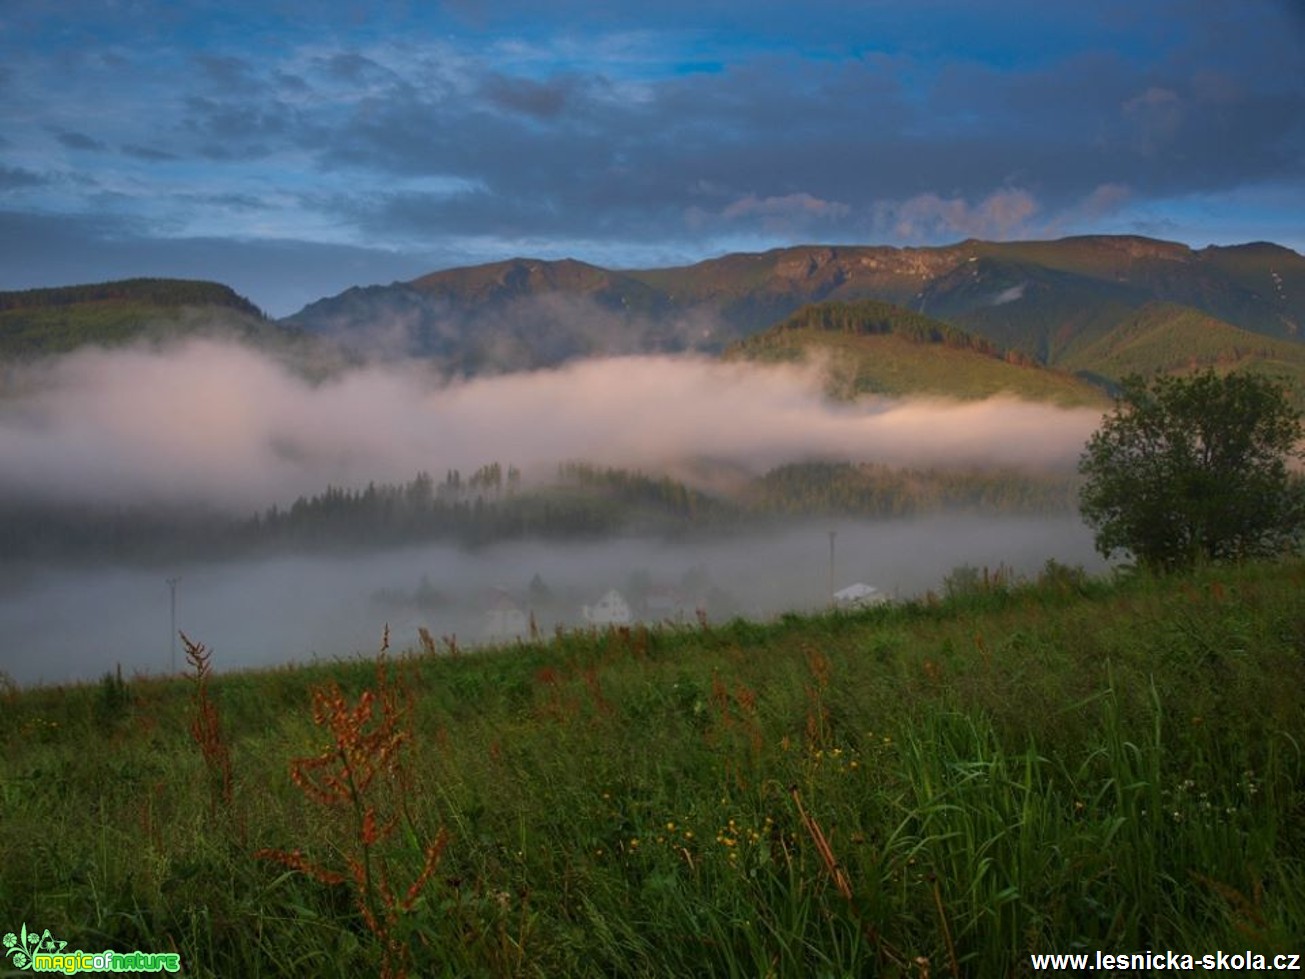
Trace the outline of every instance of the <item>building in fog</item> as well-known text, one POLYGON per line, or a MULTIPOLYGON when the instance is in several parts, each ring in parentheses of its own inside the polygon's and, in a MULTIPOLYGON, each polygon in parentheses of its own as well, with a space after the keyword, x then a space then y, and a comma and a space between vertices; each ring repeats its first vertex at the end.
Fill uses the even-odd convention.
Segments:
POLYGON ((629 625, 633 619, 630 605, 622 594, 614 589, 609 589, 595 605, 584 605, 581 610, 582 616, 587 623, 600 626, 611 625, 629 625))
POLYGON ((834 593, 833 598, 835 607, 842 609, 857 609, 888 603, 889 596, 872 586, 859 582, 848 586, 834 593))

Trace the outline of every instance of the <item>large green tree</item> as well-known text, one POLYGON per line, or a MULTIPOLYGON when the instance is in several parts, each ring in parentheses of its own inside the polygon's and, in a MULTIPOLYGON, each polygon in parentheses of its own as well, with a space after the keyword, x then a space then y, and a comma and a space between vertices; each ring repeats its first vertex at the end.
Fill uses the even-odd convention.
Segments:
POLYGON ((1125 380, 1114 409, 1087 444, 1078 469, 1087 478, 1080 495, 1082 514, 1095 531, 1097 548, 1105 557, 1124 551, 1141 565, 1158 570, 1182 568, 1204 560, 1232 559, 1276 552, 1299 544, 1305 515, 1302 480, 1289 463, 1301 458, 1302 422, 1282 386, 1260 375, 1235 373, 1220 376, 1209 370, 1189 377, 1156 376, 1149 381, 1135 375, 1125 380))

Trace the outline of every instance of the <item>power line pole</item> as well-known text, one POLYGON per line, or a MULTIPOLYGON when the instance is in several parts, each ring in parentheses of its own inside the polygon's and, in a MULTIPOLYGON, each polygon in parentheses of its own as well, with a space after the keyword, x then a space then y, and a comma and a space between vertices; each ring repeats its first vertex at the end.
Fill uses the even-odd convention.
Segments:
POLYGON ((176 597, 177 585, 182 578, 178 576, 166 579, 171 595, 171 628, 170 632, 171 642, 171 671, 174 676, 177 670, 176 661, 176 644, 177 636, 176 613, 176 597))
POLYGON ((835 603, 835 543, 837 531, 835 530, 828 531, 829 541, 829 602, 832 607, 835 603))

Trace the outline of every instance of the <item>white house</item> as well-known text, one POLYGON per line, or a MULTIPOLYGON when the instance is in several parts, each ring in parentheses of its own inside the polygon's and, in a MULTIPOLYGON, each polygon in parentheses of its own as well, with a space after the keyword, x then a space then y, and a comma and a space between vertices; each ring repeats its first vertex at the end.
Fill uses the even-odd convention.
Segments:
POLYGON ((582 615, 586 622, 595 625, 629 625, 633 619, 630 606, 626 599, 615 589, 609 589, 595 605, 583 605, 582 615))
POLYGON ((833 598, 835 607, 842 609, 859 609, 887 603, 890 597, 872 586, 858 582, 834 593, 833 598))

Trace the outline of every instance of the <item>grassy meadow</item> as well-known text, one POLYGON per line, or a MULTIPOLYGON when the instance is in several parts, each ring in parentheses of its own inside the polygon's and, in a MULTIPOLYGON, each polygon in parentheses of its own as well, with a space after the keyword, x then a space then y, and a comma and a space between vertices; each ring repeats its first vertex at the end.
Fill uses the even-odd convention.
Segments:
POLYGON ((0 932, 47 929, 71 950, 178 951, 188 976, 1005 976, 1030 974, 1028 952, 1150 950, 1300 952, 1305 919, 1305 561, 1207 569, 1186 577, 1095 580, 1053 564, 1034 582, 960 568, 944 595, 856 613, 575 634, 469 655, 447 640, 369 660, 227 674, 195 635, 188 678, 106 676, 96 684, 0 691, 0 932))

